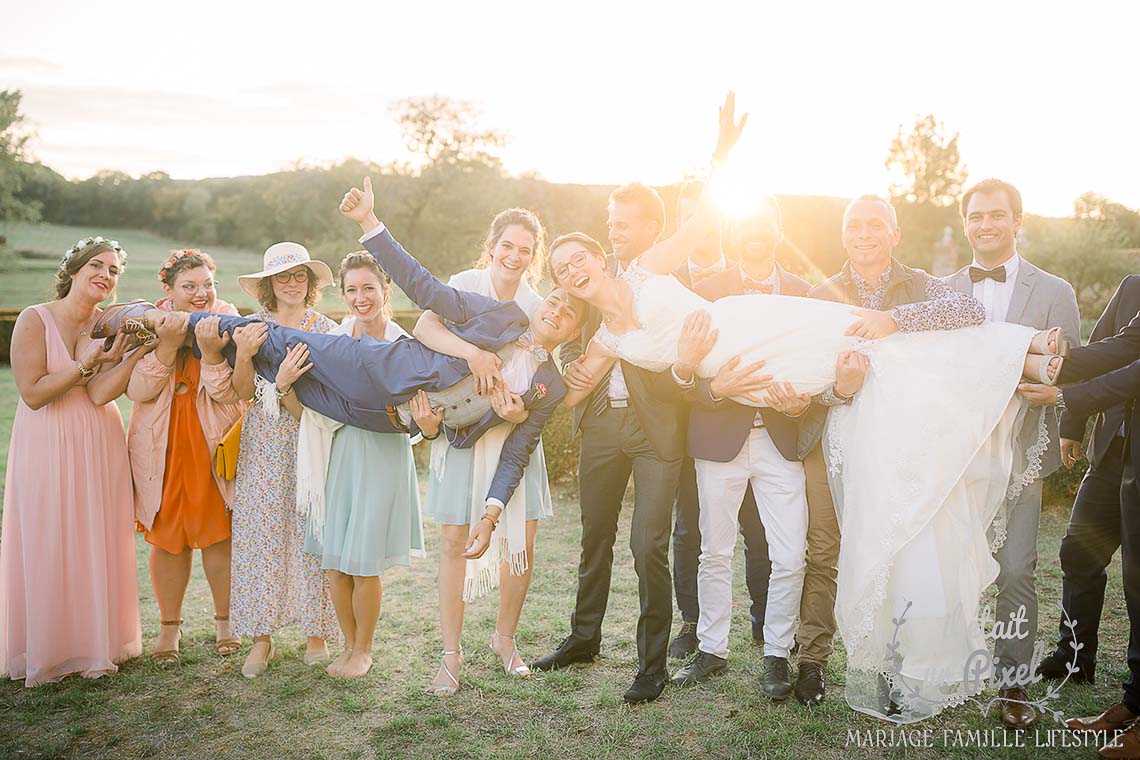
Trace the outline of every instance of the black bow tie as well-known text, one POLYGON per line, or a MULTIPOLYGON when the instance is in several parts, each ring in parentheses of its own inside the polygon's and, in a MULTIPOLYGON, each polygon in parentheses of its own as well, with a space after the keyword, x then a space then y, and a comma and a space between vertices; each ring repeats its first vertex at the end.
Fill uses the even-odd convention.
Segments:
POLYGON ((977 283, 988 278, 998 282, 1006 282, 1006 271, 1004 265, 989 270, 973 266, 969 267, 969 275, 972 282, 977 283))

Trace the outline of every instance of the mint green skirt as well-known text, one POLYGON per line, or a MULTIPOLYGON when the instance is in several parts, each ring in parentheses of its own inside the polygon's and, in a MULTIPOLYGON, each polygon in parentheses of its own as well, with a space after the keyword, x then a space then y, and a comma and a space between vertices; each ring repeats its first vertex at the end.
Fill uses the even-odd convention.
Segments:
POLYGON ((411 557, 425 557, 419 493, 412 451, 408 437, 403 434, 377 433, 347 426, 336 430, 332 445, 325 492, 325 523, 321 538, 317 539, 307 525, 304 551, 320 556, 322 569, 335 570, 354 576, 380 576, 387 567, 410 565, 411 557))
MULTIPOLYGON (((477 490, 481 495, 485 495, 491 483, 474 483, 474 450, 447 446, 441 475, 434 466, 429 475, 424 511, 424 515, 431 518, 439 525, 469 525, 472 493, 477 490)), ((526 489, 526 520, 540 520, 554 515, 543 448, 540 440, 524 472, 523 480, 519 487, 526 489)), ((446 440, 442 436, 431 444, 445 447, 446 440)))

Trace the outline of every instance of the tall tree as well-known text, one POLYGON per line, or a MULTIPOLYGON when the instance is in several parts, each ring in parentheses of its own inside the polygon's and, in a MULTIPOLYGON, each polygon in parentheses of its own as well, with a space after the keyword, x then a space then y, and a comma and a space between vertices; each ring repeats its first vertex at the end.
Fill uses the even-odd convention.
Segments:
POLYGON ((949 135, 943 123, 930 114, 918 119, 907 133, 902 125, 889 146, 885 166, 897 178, 890 188, 891 198, 897 209, 903 234, 899 255, 910 262, 923 266, 930 266, 935 244, 942 239, 945 228, 960 229, 955 209, 966 181, 967 171, 960 158, 958 147, 959 133, 949 135))
POLYGON ((22 93, 17 90, 2 90, 0 94, 0 220, 35 220, 39 218, 39 208, 37 204, 28 202, 20 197, 24 179, 23 161, 31 134, 23 126, 23 117, 20 111, 22 93))
POLYGON ((1106 222, 1120 232, 1126 245, 1130 247, 1140 247, 1140 213, 1113 201, 1098 193, 1085 192, 1074 203, 1074 215, 1077 219, 1106 222))

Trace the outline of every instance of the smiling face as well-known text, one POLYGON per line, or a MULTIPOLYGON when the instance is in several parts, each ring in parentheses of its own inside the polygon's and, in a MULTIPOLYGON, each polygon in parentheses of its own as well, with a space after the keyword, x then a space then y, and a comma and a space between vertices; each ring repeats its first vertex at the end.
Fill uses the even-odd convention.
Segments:
POLYGON ((635 203, 614 200, 608 205, 608 237, 614 255, 624 262, 630 262, 650 248, 658 237, 661 231, 658 223, 644 214, 643 210, 635 203))
POLYGON ((555 288, 536 309, 530 323, 532 333, 537 341, 549 349, 553 348, 577 336, 586 311, 586 304, 561 288, 555 288))
POLYGON ((71 292, 93 301, 100 302, 105 300, 113 293, 122 270, 122 264, 116 252, 112 250, 107 250, 91 257, 72 276, 72 283, 71 292))
POLYGON ((349 312, 366 326, 378 319, 383 319, 388 298, 388 290, 377 274, 371 268, 358 266, 345 271, 342 278, 342 295, 349 312))
POLYGON ((1009 197, 1004 191, 995 192, 975 192, 970 196, 965 213, 964 227, 969 243, 979 261, 1000 263, 1012 256, 1015 249, 1017 236, 1021 226, 1021 218, 1015 216, 1009 197))
POLYGON ((298 265, 282 273, 275 274, 270 277, 274 294, 279 305, 294 307, 304 305, 309 288, 309 284, 312 274, 306 265, 298 265), (288 281, 282 282, 282 278, 288 281), (285 278, 286 274, 291 276, 285 278))
POLYGON ((190 312, 208 312, 213 308, 216 298, 216 285, 213 272, 206 266, 199 266, 179 272, 171 285, 164 284, 163 288, 175 311, 190 312))
POLYGON ((551 250, 550 265, 555 283, 570 295, 588 302, 595 296, 607 277, 604 258, 579 241, 570 240, 551 250))
POLYGON ((497 273, 508 282, 518 284, 534 258, 536 242, 534 234, 521 225, 511 224, 505 228, 490 252, 491 262, 490 267, 493 273, 497 273))
POLYGON ((852 202, 847 208, 844 215, 842 235, 843 245, 852 264, 858 269, 874 270, 886 267, 901 237, 901 233, 894 220, 890 209, 884 202, 871 199, 859 199, 852 202))

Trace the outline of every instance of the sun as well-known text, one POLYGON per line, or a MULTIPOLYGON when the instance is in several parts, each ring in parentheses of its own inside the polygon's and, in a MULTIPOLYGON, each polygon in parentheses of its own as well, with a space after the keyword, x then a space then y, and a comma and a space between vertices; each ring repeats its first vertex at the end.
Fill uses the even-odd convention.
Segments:
POLYGON ((760 172, 750 167, 745 167, 739 163, 729 162, 716 170, 711 179, 709 191, 712 204, 719 213, 731 218, 741 218, 749 216, 760 210, 769 202, 770 194, 763 189, 759 180, 760 172))

